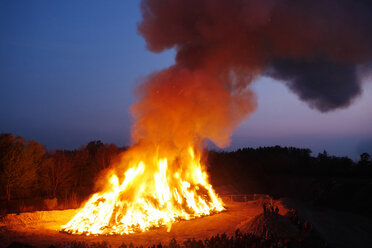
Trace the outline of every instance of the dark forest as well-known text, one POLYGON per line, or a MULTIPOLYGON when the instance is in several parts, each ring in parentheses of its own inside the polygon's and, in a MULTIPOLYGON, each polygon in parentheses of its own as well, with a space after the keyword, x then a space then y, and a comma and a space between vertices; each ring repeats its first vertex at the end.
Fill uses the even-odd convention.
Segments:
MULTIPOLYGON (((348 211, 371 217, 372 200, 369 196, 372 192, 372 165, 371 156, 367 153, 360 154, 360 160, 356 162, 347 157, 329 156, 326 151, 313 156, 310 149, 304 149, 276 146, 274 147, 245 148, 232 152, 206 151, 205 162, 207 166, 211 182, 217 190, 220 195, 237 193, 252 194, 268 194, 275 198, 281 198, 285 197, 308 203, 315 207, 330 208, 335 210, 348 211)), ((99 176, 109 169, 111 164, 120 153, 126 150, 113 144, 104 144, 100 141, 92 141, 76 150, 47 150, 43 145, 35 141, 7 134, 0 134, 0 210, 2 214, 49 209, 59 209, 76 208, 98 189, 95 184, 99 176)))

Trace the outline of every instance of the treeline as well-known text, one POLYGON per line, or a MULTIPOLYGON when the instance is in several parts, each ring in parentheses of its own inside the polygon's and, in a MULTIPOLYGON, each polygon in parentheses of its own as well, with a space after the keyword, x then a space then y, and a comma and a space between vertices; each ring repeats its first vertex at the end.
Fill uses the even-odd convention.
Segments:
POLYGON ((371 211, 372 207, 372 165, 371 156, 367 153, 360 154, 360 160, 356 162, 347 157, 329 156, 326 151, 320 153, 316 156, 311 156, 311 150, 276 146, 274 147, 246 148, 231 152, 209 152, 208 160, 210 177, 214 186, 222 189, 228 185, 227 191, 235 190, 240 193, 260 193, 269 194, 274 197, 287 197, 311 203, 315 206, 321 206, 341 210, 354 212, 372 217, 371 211))
MULTIPOLYGON (((372 170, 371 156, 367 153, 361 154, 359 162, 355 162, 346 157, 329 156, 326 151, 315 156, 311 156, 311 150, 276 146, 274 147, 246 148, 231 152, 220 152, 212 151, 208 152, 207 161, 210 178, 213 186, 221 193, 258 193, 269 194, 275 197, 288 197, 304 201, 310 201, 316 205, 325 206, 371 215, 372 203, 372 170)), ((113 144, 104 144, 100 141, 92 141, 76 150, 61 150, 47 151, 44 146, 33 140, 28 140, 8 134, 0 134, 0 212, 10 212, 43 209, 45 205, 45 199, 53 199, 58 200, 58 208, 65 208, 77 207, 94 192, 97 179, 101 173, 108 169, 111 163, 125 148, 120 148, 113 144)), ((53 202, 51 208, 56 208, 57 203, 53 202)))
POLYGON ((113 144, 104 144, 100 141, 91 141, 87 145, 73 151, 65 150, 60 150, 46 151, 45 147, 36 141, 30 140, 26 140, 22 137, 16 137, 11 134, 0 134, 0 205, 3 210, 16 211, 25 205, 38 205, 35 209, 42 208, 43 199, 58 199, 60 203, 72 202, 77 205, 91 194, 96 180, 99 175, 103 170, 107 169, 111 162, 124 148, 120 148, 113 144))

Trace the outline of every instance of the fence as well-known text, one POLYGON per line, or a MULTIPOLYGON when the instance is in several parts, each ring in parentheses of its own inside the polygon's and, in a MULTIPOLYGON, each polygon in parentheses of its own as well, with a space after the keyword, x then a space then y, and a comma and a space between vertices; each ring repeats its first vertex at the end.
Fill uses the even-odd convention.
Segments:
POLYGON ((244 202, 258 200, 271 200, 271 198, 269 195, 263 194, 222 194, 224 195, 220 195, 220 196, 224 202, 244 202))

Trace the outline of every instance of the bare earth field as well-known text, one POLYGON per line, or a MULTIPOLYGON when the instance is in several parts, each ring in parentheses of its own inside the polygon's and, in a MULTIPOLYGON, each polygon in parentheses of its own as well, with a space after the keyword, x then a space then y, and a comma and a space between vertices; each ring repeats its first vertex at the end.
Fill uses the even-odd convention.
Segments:
MULTIPOLYGON (((169 244, 170 240, 175 238, 179 244, 188 239, 205 239, 217 234, 225 233, 228 235, 233 235, 236 229, 243 223, 245 223, 257 215, 262 213, 261 201, 250 201, 248 202, 231 202, 226 204, 226 210, 218 214, 187 221, 181 221, 173 224, 170 232, 167 232, 167 227, 157 228, 146 232, 127 235, 100 235, 96 236, 74 235, 59 232, 61 225, 66 224, 78 211, 78 209, 60 210, 62 211, 40 211, 18 214, 10 214, 0 219, 0 247, 6 247, 14 241, 22 242, 39 247, 48 247, 53 244, 60 244, 65 242, 78 241, 84 241, 88 243, 101 242, 106 242, 114 248, 119 246, 123 243, 128 244, 132 242, 135 246, 143 245, 145 247, 156 244, 169 244)), ((279 206, 280 214, 284 215, 292 207, 297 209, 300 217, 314 224, 314 228, 319 232, 321 236, 327 240, 332 247, 371 247, 372 241, 372 225, 371 221, 363 217, 348 213, 344 213, 324 210, 320 211, 316 211, 303 205, 290 200, 282 200, 280 201, 275 201, 275 205, 279 206)))
POLYGON ((352 213, 335 211, 326 209, 318 210, 292 200, 287 199, 281 203, 289 208, 294 208, 298 211, 298 215, 302 218, 307 220, 314 225, 316 229, 329 243, 332 247, 345 248, 355 247, 362 248, 368 248, 372 247, 372 221, 366 217, 360 216, 352 213))
MULTIPOLYGON (((236 202, 227 204, 226 211, 214 215, 187 221, 183 221, 173 224, 170 232, 167 232, 166 227, 154 229, 146 232, 120 236, 121 235, 96 236, 74 235, 59 232, 60 226, 67 223, 79 210, 44 211, 30 212, 32 213, 11 214, 6 216, 0 220, 0 247, 6 247, 14 241, 22 242, 40 247, 47 247, 52 244, 57 244, 72 241, 84 241, 89 243, 105 241, 113 247, 117 247, 124 243, 128 244, 131 242, 135 245, 141 245, 146 246, 159 243, 168 244, 173 237, 180 243, 190 238, 202 239, 210 237, 217 234, 225 233, 228 235, 233 235, 237 227, 241 222, 246 221, 261 213, 262 209, 261 205, 259 201, 249 201, 251 202, 238 203, 236 202)), ((280 204, 280 214, 284 214, 287 210, 280 204)))

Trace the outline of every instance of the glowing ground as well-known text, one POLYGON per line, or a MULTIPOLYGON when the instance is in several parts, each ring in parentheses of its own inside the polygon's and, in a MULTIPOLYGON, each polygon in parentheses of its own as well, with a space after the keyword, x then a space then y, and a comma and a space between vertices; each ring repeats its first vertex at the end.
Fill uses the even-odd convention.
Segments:
MULTIPOLYGON (((183 221, 173 224, 170 232, 167 232, 166 227, 158 228, 142 233, 137 233, 129 235, 92 236, 72 235, 56 231, 60 226, 66 223, 73 217, 77 210, 47 211, 41 211, 30 213, 23 213, 19 215, 8 215, 1 219, 0 224, 0 244, 6 246, 15 241, 23 242, 40 247, 47 247, 52 244, 56 244, 71 241, 101 242, 104 241, 117 248, 122 242, 128 244, 131 242, 136 245, 144 245, 157 244, 160 242, 167 245, 171 239, 175 238, 179 243, 190 238, 203 239, 219 233, 225 233, 231 236, 235 231, 237 226, 242 222, 253 217, 262 212, 262 209, 259 202, 255 201, 242 203, 233 203, 227 204, 227 210, 221 213, 188 221, 183 221)), ((281 213, 287 211, 281 206, 281 213)))

